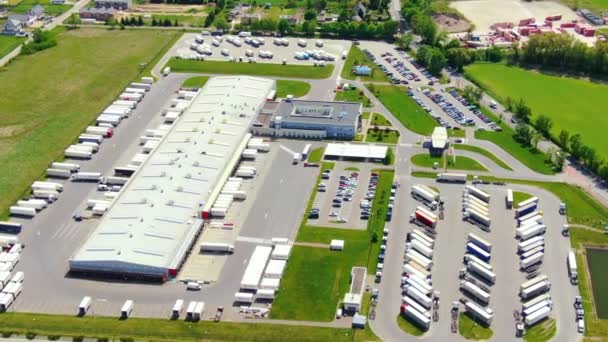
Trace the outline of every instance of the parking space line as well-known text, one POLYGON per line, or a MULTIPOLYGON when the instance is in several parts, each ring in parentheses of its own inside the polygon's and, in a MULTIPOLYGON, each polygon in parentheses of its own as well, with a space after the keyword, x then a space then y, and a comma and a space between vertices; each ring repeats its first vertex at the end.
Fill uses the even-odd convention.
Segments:
POLYGON ((279 145, 280 149, 281 149, 292 155, 294 155, 296 152, 293 151, 287 147, 281 144, 279 145))

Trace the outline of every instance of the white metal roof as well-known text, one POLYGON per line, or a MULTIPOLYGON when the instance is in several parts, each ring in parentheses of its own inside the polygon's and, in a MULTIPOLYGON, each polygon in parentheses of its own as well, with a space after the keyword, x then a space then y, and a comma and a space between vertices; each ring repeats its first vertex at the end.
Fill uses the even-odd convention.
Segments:
POLYGON ((431 138, 432 146, 433 148, 442 149, 446 146, 448 138, 447 129, 444 127, 439 126, 434 128, 431 138))
POLYGON ((187 249, 200 225, 196 218, 216 187, 221 187, 220 181, 234 156, 241 153, 236 150, 244 147, 243 140, 247 135, 251 124, 269 94, 275 87, 274 80, 244 76, 212 77, 149 156, 125 186, 99 224, 76 254, 70 259, 70 264, 99 262, 119 264, 124 263, 163 268, 173 268, 187 249))
POLYGON ((388 146, 365 144, 359 144, 337 143, 328 143, 325 152, 326 156, 342 157, 353 158, 359 158, 382 159, 387 155, 388 146))

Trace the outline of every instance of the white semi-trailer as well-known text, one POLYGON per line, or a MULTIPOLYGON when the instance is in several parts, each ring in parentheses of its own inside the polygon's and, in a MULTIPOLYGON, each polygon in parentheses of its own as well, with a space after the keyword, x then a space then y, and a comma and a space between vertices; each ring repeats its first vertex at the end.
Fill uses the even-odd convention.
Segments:
POLYGON ((428 309, 430 309, 432 305, 432 299, 414 287, 409 285, 404 286, 404 292, 408 295, 415 299, 419 304, 428 309))
POLYGON ((78 172, 72 175, 72 181, 84 181, 101 182, 101 184, 104 180, 100 172, 78 172))
POLYGON ((72 148, 69 148, 64 151, 64 155, 66 158, 83 159, 90 159, 92 158, 92 154, 93 153, 84 151, 71 149, 72 148))
POLYGON ((78 164, 70 163, 53 162, 52 164, 51 162, 50 168, 57 169, 67 170, 71 172, 75 172, 79 171, 80 167, 78 164))
POLYGON ((471 282, 467 281, 461 281, 460 285, 462 290, 463 290, 471 295, 475 298, 480 302, 487 305, 489 302, 491 297, 490 293, 487 292, 471 282))
POLYGON ((431 259, 433 258, 433 250, 434 249, 430 248, 420 241, 416 239, 412 239, 410 242, 406 243, 406 247, 413 250, 418 252, 428 258, 431 259))
POLYGON ((491 252, 492 248, 492 244, 487 241, 484 239, 473 233, 469 233, 467 238, 469 239, 467 240, 473 243, 487 252, 491 252))
POLYGON ((469 262, 467 266, 467 269, 478 275, 484 279, 490 284, 494 284, 496 280, 496 274, 492 271, 475 262, 469 262))
POLYGON ((529 326, 533 325, 538 322, 546 318, 550 315, 551 311, 551 309, 549 306, 545 306, 524 318, 524 323, 529 326))
POLYGON ((506 205, 507 209, 512 209, 513 205, 513 190, 511 189, 507 189, 506 200, 506 205))
POLYGON ((534 248, 539 245, 545 246, 544 245, 544 236, 536 236, 523 241, 522 241, 518 243, 518 252, 520 253, 524 253, 534 248))
POLYGON ((530 227, 523 227, 517 228, 516 232, 516 236, 521 240, 524 241, 530 238, 540 235, 544 234, 546 231, 546 226, 542 224, 537 224, 537 225, 530 227))
POLYGON ((9 209, 10 214, 12 215, 28 217, 34 217, 36 214, 36 209, 27 207, 13 206, 12 205, 9 209))
POLYGON ((522 311, 527 309, 537 304, 546 300, 550 300, 551 298, 552 297, 548 294, 543 294, 538 296, 537 296, 522 304, 522 311))
POLYGON ((59 191, 59 192, 63 191, 63 185, 59 183, 54 182, 42 181, 36 181, 31 185, 32 189, 37 190, 50 190, 59 191))
POLYGON ((414 261, 423 267, 428 270, 430 270, 433 265, 433 264, 432 260, 417 252, 413 250, 408 250, 410 251, 406 252, 405 257, 406 261, 414 260, 412 261, 414 261))
POLYGON ((539 294, 542 294, 550 290, 551 286, 551 284, 548 280, 544 280, 522 290, 520 290, 520 296, 525 300, 533 297, 539 294))
POLYGON ((467 220, 478 225, 483 229, 488 231, 491 224, 491 220, 488 216, 473 209, 468 209, 463 213, 463 217, 467 220))
POLYGON ((65 179, 70 177, 71 173, 71 171, 62 169, 48 168, 46 171, 48 177, 63 178, 65 179))
POLYGON ((466 191, 474 196, 487 203, 489 203, 491 198, 489 194, 486 192, 478 188, 471 185, 467 185, 466 187, 465 185, 465 191, 466 191))
POLYGON ((465 183, 467 179, 467 175, 465 174, 451 173, 441 173, 437 175, 437 181, 442 182, 447 182, 447 183, 451 182, 458 183, 465 183))
POLYGON ((568 270, 569 274, 571 283, 575 285, 578 284, 578 271, 576 257, 575 253, 572 251, 568 251, 567 262, 568 270))
POLYGON ((416 300, 411 297, 406 295, 402 297, 402 303, 404 304, 413 306, 413 307, 428 318, 432 317, 430 311, 421 306, 416 300))
POLYGON ((47 207, 48 203, 46 201, 38 199, 30 199, 28 200, 18 200, 17 202, 17 206, 29 208, 33 208, 39 211, 47 207))
POLYGON ((491 325, 493 318, 493 311, 489 308, 483 308, 476 304, 471 301, 467 301, 465 304, 465 310, 471 314, 474 317, 480 321, 488 326, 491 325))
POLYGON ((525 282, 520 285, 520 291, 521 291, 534 285, 541 282, 546 281, 549 279, 547 275, 539 275, 525 282))
POLYGON ((434 210, 436 210, 438 205, 439 195, 435 192, 427 188, 423 187, 419 185, 414 185, 411 189, 411 193, 412 197, 423 202, 424 204, 428 206, 434 210))
POLYGON ((411 305, 405 305, 405 304, 401 306, 401 311, 404 316, 413 321, 416 325, 425 330, 428 330, 430 327, 431 321, 432 320, 423 313, 416 309, 411 305))
POLYGON ((468 254, 465 254, 464 259, 467 264, 473 262, 474 262, 487 269, 491 271, 493 271, 493 266, 488 263, 485 262, 474 255, 470 254, 466 253, 468 254))
POLYGON ((226 243, 202 242, 200 246, 200 251, 203 252, 226 253, 233 253, 234 251, 234 245, 226 243))
POLYGON ((520 261, 520 268, 523 270, 529 269, 528 268, 537 264, 542 263, 544 256, 544 252, 537 252, 537 253, 527 258, 520 261))

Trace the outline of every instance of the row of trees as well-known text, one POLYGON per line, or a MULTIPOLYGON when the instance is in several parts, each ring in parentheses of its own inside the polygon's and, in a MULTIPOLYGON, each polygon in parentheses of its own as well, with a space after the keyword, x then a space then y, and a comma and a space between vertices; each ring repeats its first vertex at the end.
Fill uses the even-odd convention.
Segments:
POLYGON ((56 46, 57 42, 54 35, 51 31, 44 31, 39 28, 34 30, 33 35, 33 40, 30 42, 23 45, 20 53, 24 55, 29 55, 34 53, 40 51, 56 46))

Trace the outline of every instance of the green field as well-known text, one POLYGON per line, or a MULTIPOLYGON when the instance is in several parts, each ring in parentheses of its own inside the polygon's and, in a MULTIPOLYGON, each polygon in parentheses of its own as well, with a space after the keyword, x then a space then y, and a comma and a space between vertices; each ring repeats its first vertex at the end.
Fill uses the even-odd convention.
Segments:
POLYGON ((417 336, 421 336, 426 332, 410 321, 402 315, 398 314, 396 319, 398 324, 399 328, 405 332, 410 335, 417 336))
POLYGON ((25 13, 37 4, 44 6, 46 16, 57 16, 66 11, 70 9, 72 5, 51 4, 50 0, 22 0, 15 6, 9 9, 12 13, 25 13))
POLYGON ((432 168, 435 162, 439 163, 439 169, 443 168, 447 160, 448 166, 447 164, 448 169, 460 170, 479 171, 489 171, 485 167, 476 161, 470 158, 463 156, 457 156, 454 164, 453 156, 443 156, 439 157, 435 156, 432 156, 427 153, 423 153, 421 154, 417 154, 411 157, 411 163, 421 167, 432 168))
POLYGON ((222 61, 205 61, 187 60, 172 58, 167 64, 173 72, 193 72, 215 74, 232 74, 236 75, 240 74, 256 76, 263 76, 286 77, 314 79, 321 79, 328 78, 331 74, 334 68, 333 63, 324 67, 316 67, 304 65, 285 65, 265 63, 224 62, 222 61))
POLYGON ((368 130, 365 141, 374 143, 397 144, 400 136, 399 132, 394 130, 386 130, 382 129, 376 130, 372 128, 368 130))
POLYGON ((4 57, 6 55, 17 47, 25 41, 25 37, 19 37, 0 35, 0 58, 4 57))
POLYGON ((595 308, 597 315, 600 319, 608 319, 608 273, 605 268, 608 262, 608 249, 588 248, 586 250, 587 260, 587 264, 589 271, 592 285, 594 301, 595 301, 595 308))
POLYGON ((477 146, 465 144, 451 144, 457 150, 464 150, 480 154, 493 161, 499 166, 504 169, 512 171, 512 168, 507 165, 506 163, 490 152, 484 149, 477 146))
POLYGON ((513 191, 513 203, 515 207, 518 203, 519 203, 532 197, 532 195, 524 192, 517 191, 513 191))
POLYGON ((557 328, 555 319, 549 318, 541 322, 526 330, 522 339, 526 342, 546 342, 551 341, 557 332, 557 328))
POLYGON ((210 77, 204 76, 196 76, 187 79, 182 82, 182 86, 188 88, 201 88, 205 85, 209 78, 210 77))
POLYGON ((83 336, 98 340, 105 338, 111 341, 133 340, 146 341, 152 340, 177 341, 241 341, 245 339, 253 341, 285 341, 285 336, 289 336, 289 341, 305 341, 309 342, 324 341, 339 341, 348 342, 352 341, 352 329, 343 329, 289 325, 238 323, 202 321, 197 323, 186 322, 181 320, 128 318, 128 320, 120 320, 114 317, 89 316, 81 318, 73 316, 15 313, 11 312, 2 314, 1 332, 9 332, 22 334, 33 333, 42 337, 52 335, 56 336, 73 337, 83 336))
POLYGON ((324 148, 322 147, 318 147, 320 148, 316 148, 311 151, 307 159, 309 163, 316 163, 320 162, 322 158, 324 153, 324 148))
POLYGON ((603 12, 608 11, 608 0, 561 0, 563 3, 576 10, 584 8, 592 11, 599 15, 603 12))
MULTIPOLYGON (((546 159, 545 155, 536 149, 529 147, 525 147, 513 139, 515 132, 508 124, 502 122, 497 124, 502 128, 502 132, 475 130, 475 139, 487 140, 492 142, 520 161, 524 165, 534 171, 542 174, 551 175, 555 174, 551 164, 546 159)), ((486 116, 497 122, 499 121, 493 113, 481 105, 480 109, 486 116)))
POLYGON ((364 54, 358 47, 353 45, 350 49, 346 60, 345 60, 341 75, 342 78, 348 80, 355 80, 356 76, 352 71, 354 66, 361 65, 365 65, 371 67, 372 71, 372 76, 358 76, 360 80, 364 81, 383 82, 389 82, 388 78, 383 71, 364 54))
POLYGON ((359 102, 363 104, 363 107, 371 107, 372 104, 370 100, 365 96, 361 90, 355 88, 353 89, 337 91, 335 98, 335 101, 355 102, 359 102))
POLYGON ((0 117, 2 121, 0 147, 0 191, 3 195, 0 199, 0 211, 6 212, 6 208, 23 195, 33 181, 41 177, 46 167, 51 161, 62 158, 64 148, 110 103, 141 71, 140 64, 146 62, 178 33, 172 32, 138 30, 110 31, 103 29, 79 29, 58 34, 56 47, 27 56, 20 56, 0 73, 0 117))
POLYGON ((461 129, 448 129, 448 136, 451 137, 462 138, 466 137, 466 131, 461 129))
POLYGON ((604 134, 608 126, 608 117, 605 113, 604 107, 608 86, 571 78, 551 76, 501 64, 474 64, 466 67, 466 75, 483 88, 502 102, 508 97, 516 100, 523 98, 526 103, 532 110, 534 117, 542 114, 553 118, 552 136, 557 136, 562 129, 569 131, 571 134, 580 133, 585 144, 595 149, 600 158, 608 159, 608 151, 606 147, 604 134))
POLYGON ((366 84, 368 88, 401 123, 409 130, 422 135, 430 135, 436 125, 434 119, 429 115, 415 102, 404 92, 406 88, 395 86, 366 84))
POLYGON ((386 118, 386 117, 379 113, 373 113, 372 119, 371 120, 370 125, 377 126, 392 126, 391 122, 387 119, 386 118))
POLYGON ((460 335, 467 339, 472 340, 487 340, 491 338, 494 332, 489 328, 484 327, 475 322, 468 314, 462 313, 459 315, 458 328, 460 335))
POLYGON ((310 83, 301 81, 285 80, 276 80, 276 96, 279 98, 284 98, 288 95, 292 95, 295 97, 301 97, 306 95, 310 91, 311 87, 310 83))

